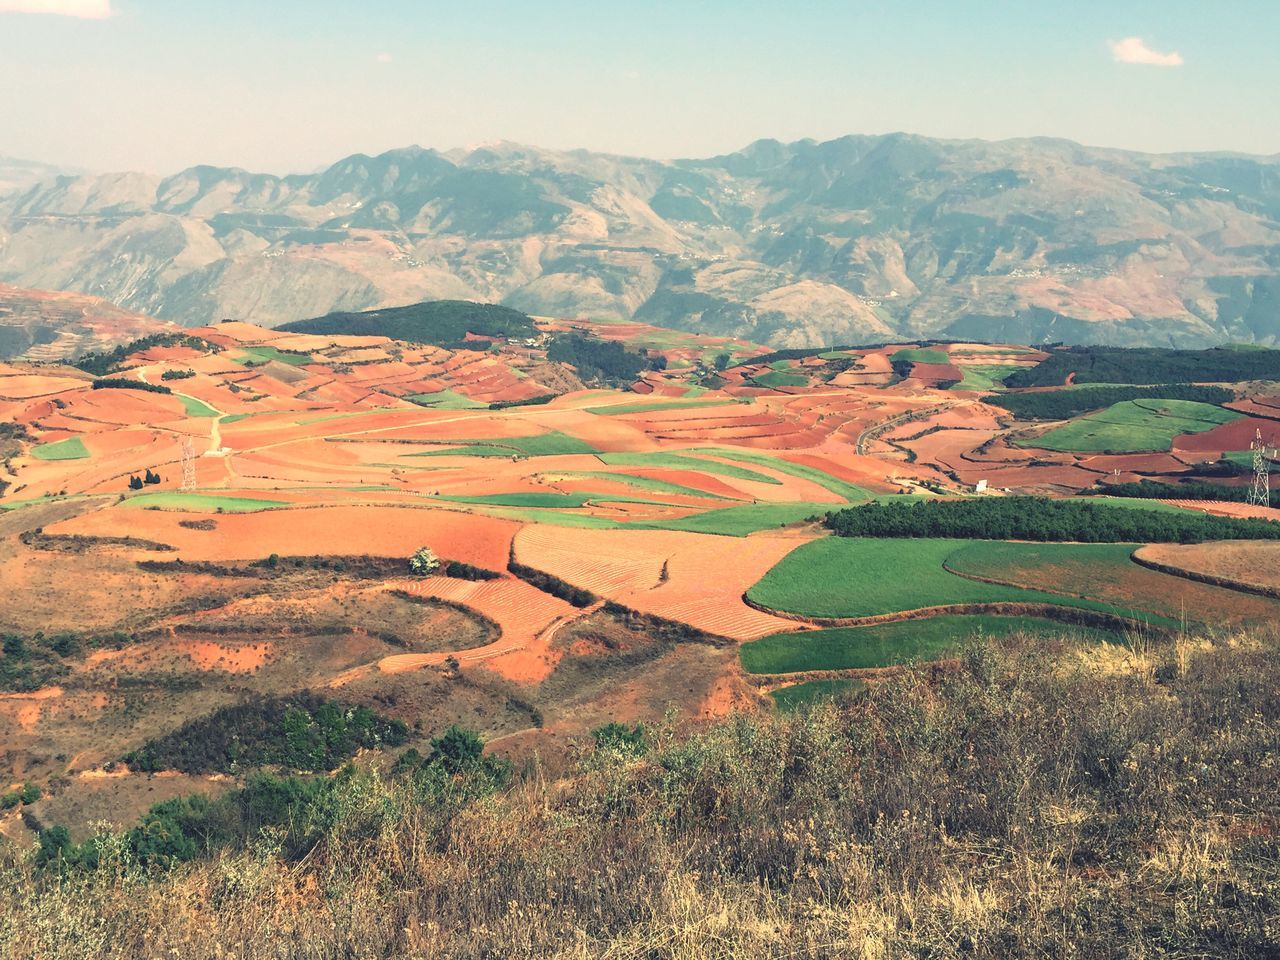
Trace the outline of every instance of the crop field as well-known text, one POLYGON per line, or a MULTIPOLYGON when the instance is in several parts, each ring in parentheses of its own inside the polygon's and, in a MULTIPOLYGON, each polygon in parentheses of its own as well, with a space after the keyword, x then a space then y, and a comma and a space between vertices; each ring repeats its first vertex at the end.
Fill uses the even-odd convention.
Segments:
POLYGON ((979 582, 951 572, 947 567, 952 556, 971 544, 963 540, 906 540, 846 538, 828 538, 801 545, 747 591, 748 599, 766 609, 824 619, 867 618, 942 606, 1011 603, 1044 604, 1107 613, 1170 627, 1176 621, 1099 601, 1017 586, 979 582))
POLYGON ((452 456, 487 457, 539 457, 597 453, 596 448, 581 440, 557 431, 524 437, 478 439, 457 441, 457 446, 450 446, 405 455, 415 457, 452 456))
POLYGON ((73 436, 64 440, 37 446, 32 451, 32 455, 38 459, 48 461, 72 460, 89 458, 90 454, 81 437, 73 436))
POLYGON ((852 695, 864 687, 862 683, 855 679, 834 678, 830 679, 807 681, 782 687, 769 693, 777 709, 784 711, 792 711, 809 706, 821 701, 852 695))
MULTIPOLYGON (((682 453, 623 453, 601 453, 598 458, 607 465, 662 468, 700 472, 737 479, 779 485, 782 481, 767 474, 730 464, 682 453)), ((765 465, 772 467, 774 462, 770 459, 765 465)), ((694 453, 703 451, 690 451, 694 453)))
POLYGON ((217 411, 204 402, 196 398, 177 393, 176 395, 183 405, 186 415, 190 417, 204 418, 218 416, 217 411))
POLYGON ((1018 632, 1036 635, 1058 635, 1087 636, 1091 639, 1119 640, 1118 635, 1110 632, 1068 625, 1043 618, 1024 616, 943 615, 858 627, 834 628, 771 635, 745 644, 739 650, 744 669, 754 674, 782 674, 812 671, 882 668, 918 660, 929 661, 943 658, 955 652, 967 639, 976 635, 997 636, 1018 632))
POLYGON ((1006 582, 1031 589, 1060 591, 1146 612, 1168 619, 1221 624, 1250 622, 1261 623, 1280 621, 1280 601, 1245 595, 1220 587, 1190 581, 1139 566, 1131 560, 1136 544, 1037 544, 977 540, 955 551, 946 560, 947 568, 958 573, 1006 582))
POLYGON ((971 390, 989 392, 995 392, 1003 389, 1003 379, 1019 368, 1014 364, 966 364, 958 367, 964 378, 952 387, 953 390, 971 390))
POLYGON ((215 511, 230 512, 248 512, 288 506, 287 501, 240 496, 162 491, 164 492, 146 493, 131 497, 126 501, 129 506, 147 509, 166 509, 199 512, 215 511))
POLYGON ((1117 403, 1105 410, 1082 417, 1033 439, 1023 441, 1022 445, 1066 452, 1113 452, 1168 451, 1175 437, 1207 431, 1240 418, 1240 414, 1211 405, 1192 401, 1164 400, 1133 400, 1117 403))
POLYGON ((445 389, 432 393, 420 393, 407 395, 403 398, 423 407, 442 410, 455 410, 487 408, 488 404, 468 397, 449 389, 445 389))
POLYGON ((940 349, 932 348, 907 348, 895 352, 890 359, 896 362, 909 362, 915 364, 946 365, 950 363, 950 359, 947 353, 940 349))

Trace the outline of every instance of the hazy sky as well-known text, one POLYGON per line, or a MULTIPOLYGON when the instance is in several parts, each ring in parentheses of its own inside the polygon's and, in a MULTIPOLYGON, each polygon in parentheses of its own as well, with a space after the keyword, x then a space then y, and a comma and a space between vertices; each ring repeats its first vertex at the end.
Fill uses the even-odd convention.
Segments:
POLYGON ((595 0, 449 0, 0 0, 0 154, 101 170, 133 168, 167 173, 200 162, 273 172, 308 171, 354 152, 372 153, 412 143, 448 149, 502 138, 554 148, 576 147, 665 158, 730 152, 762 136, 788 140, 901 130, 945 137, 1061 136, 1093 144, 1157 151, 1208 149, 1280 153, 1280 1, 1200 0, 1196 2, 931 0, 760 1, 752 0, 595 0))

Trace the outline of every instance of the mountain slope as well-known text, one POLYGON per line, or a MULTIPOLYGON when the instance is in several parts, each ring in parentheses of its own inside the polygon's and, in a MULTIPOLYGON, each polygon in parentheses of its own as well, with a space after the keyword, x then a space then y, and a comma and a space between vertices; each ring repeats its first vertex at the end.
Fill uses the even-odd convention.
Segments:
POLYGON ((0 360, 17 358, 48 361, 73 359, 85 353, 106 350, 150 335, 175 329, 174 324, 125 310, 99 298, 77 294, 23 289, 0 283, 0 360))
POLYGON ((347 158, 318 174, 279 177, 201 166, 164 179, 133 173, 57 179, 0 201, 0 281, 97 293, 132 308, 190 325, 229 316, 272 325, 303 317, 437 299, 497 301, 532 314, 615 316, 788 346, 925 336, 1195 346, 1230 340, 1276 343, 1280 336, 1280 160, 1226 155, 1147 155, 1086 147, 1060 140, 946 141, 898 134, 787 144, 765 140, 720 158, 667 162, 501 144, 447 154, 415 147, 347 158))

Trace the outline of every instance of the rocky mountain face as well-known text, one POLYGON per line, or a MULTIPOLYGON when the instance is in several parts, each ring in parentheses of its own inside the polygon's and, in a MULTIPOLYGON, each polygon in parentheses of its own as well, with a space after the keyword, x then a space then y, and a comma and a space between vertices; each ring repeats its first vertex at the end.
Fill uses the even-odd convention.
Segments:
POLYGON ((48 361, 66 361, 90 352, 105 351, 153 334, 171 332, 177 329, 174 324, 122 309, 99 298, 72 293, 24 289, 0 283, 0 360, 18 359, 48 361))
POLYGON ((670 162, 502 145, 445 153, 415 148, 346 158, 319 174, 279 177, 201 166, 164 179, 135 173, 56 178, 0 196, 0 281, 90 293, 145 313, 192 326, 228 317, 269 325, 322 314, 447 298, 500 302, 537 315, 619 317, 790 347, 927 337, 1195 346, 1225 341, 1280 342, 1280 159, 1217 155, 1142 155, 1044 139, 997 142, 947 141, 897 134, 792 143, 761 141, 728 156, 670 162))

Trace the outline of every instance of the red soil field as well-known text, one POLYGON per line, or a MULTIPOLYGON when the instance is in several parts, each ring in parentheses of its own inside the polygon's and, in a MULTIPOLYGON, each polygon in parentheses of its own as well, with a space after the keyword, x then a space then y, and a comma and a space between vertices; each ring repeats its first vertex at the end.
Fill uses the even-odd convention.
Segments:
POLYGON ((209 514, 141 509, 124 505, 87 514, 49 528, 49 532, 105 536, 131 536, 172 544, 184 560, 226 561, 259 559, 269 555, 360 554, 406 558, 421 546, 429 546, 441 556, 496 570, 505 569, 511 540, 520 526, 513 521, 440 509, 387 506, 321 506, 217 516, 215 531, 192 530, 179 526, 179 520, 208 519, 209 514))
POLYGON ((1178 436, 1173 441, 1174 452, 1190 452, 1218 454, 1225 451, 1248 450, 1255 439, 1257 431, 1261 430, 1264 443, 1272 447, 1280 445, 1280 421, 1253 418, 1246 418, 1217 426, 1205 432, 1178 436))
POLYGON ((742 641, 797 627, 795 623, 757 611, 743 603, 741 594, 804 539, 762 534, 745 538, 716 537, 670 531, 609 531, 528 526, 516 537, 515 552, 519 561, 634 609, 685 623, 714 634, 742 641))

